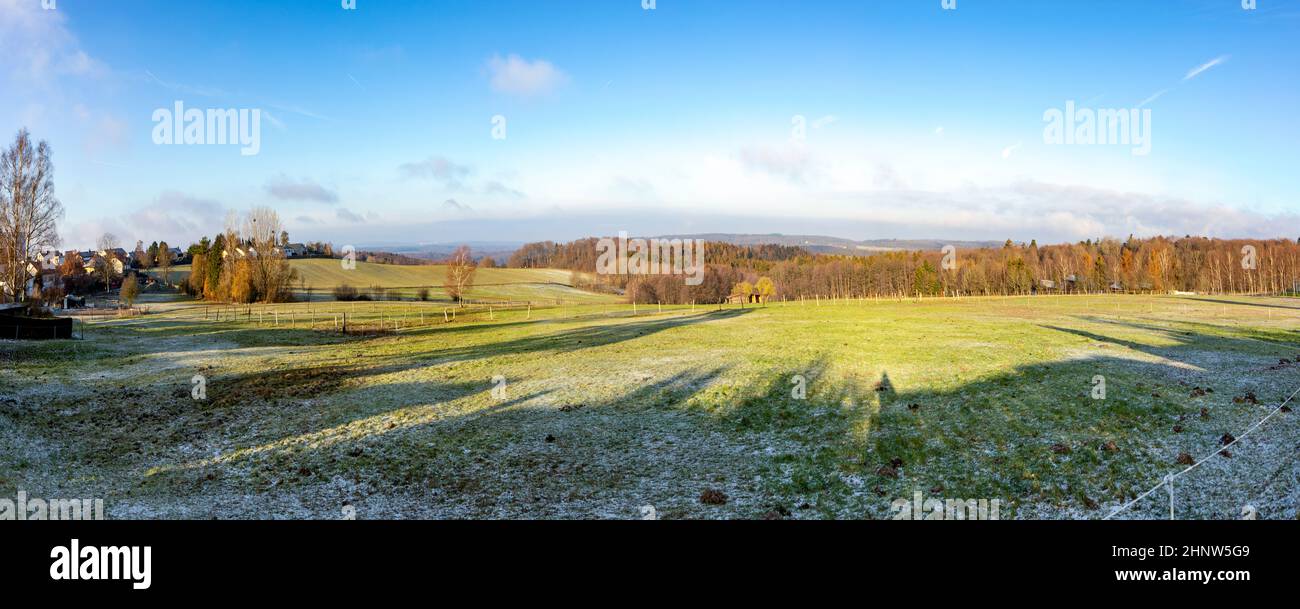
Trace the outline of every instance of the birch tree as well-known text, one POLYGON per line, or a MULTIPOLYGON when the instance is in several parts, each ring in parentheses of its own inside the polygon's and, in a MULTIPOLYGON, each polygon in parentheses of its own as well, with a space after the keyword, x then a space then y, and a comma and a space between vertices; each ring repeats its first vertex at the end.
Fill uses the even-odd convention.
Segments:
POLYGON ((0 267, 3 271, 2 281, 14 288, 15 299, 26 299, 21 286, 26 285, 28 261, 43 249, 57 247, 60 241, 57 231, 57 224, 63 217, 63 206, 54 193, 53 170, 48 142, 42 141, 33 147, 27 129, 20 129, 12 145, 0 155, 0 267))

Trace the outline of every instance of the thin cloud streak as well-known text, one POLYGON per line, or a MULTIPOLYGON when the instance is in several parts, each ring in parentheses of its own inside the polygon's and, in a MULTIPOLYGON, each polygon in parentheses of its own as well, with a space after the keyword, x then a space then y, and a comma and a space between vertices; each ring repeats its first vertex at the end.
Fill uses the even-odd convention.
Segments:
POLYGON ((1214 67, 1224 63, 1229 59, 1230 55, 1222 55, 1196 67, 1189 71, 1183 79, 1183 81, 1187 81, 1196 77, 1214 67))

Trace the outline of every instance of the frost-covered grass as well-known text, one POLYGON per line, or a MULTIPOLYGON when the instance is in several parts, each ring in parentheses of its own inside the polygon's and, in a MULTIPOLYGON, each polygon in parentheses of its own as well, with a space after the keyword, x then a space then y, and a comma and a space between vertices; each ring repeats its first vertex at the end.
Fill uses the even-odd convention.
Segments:
MULTIPOLYGON (((458 314, 455 323, 442 323, 443 305, 319 303, 247 308, 216 323, 211 307, 158 302, 144 318, 92 321, 83 340, 0 346, 0 495, 104 497, 110 517, 338 518, 349 505, 359 518, 423 517, 636 518, 651 504, 661 518, 889 518, 891 502, 919 490, 928 497, 1000 500, 1002 518, 1100 518, 1178 469, 1178 454, 1210 455, 1226 432, 1238 435, 1300 386, 1300 304, 1292 298, 1054 297, 788 304, 746 309, 593 305, 458 314), (384 334, 346 337, 329 330, 345 311, 354 323, 387 323, 384 334), (206 378, 206 400, 191 399, 192 376, 206 378), (806 400, 792 398, 794 376, 806 379, 806 400), (1105 378, 1106 398, 1092 399, 1097 375, 1105 378), (702 502, 705 490, 726 494, 724 504, 702 502)), ((1300 440, 1295 415, 1286 411, 1176 484, 1180 518, 1232 518, 1249 502, 1266 518, 1296 518, 1300 440)), ((1167 494, 1162 490, 1124 517, 1167 518, 1167 494)))

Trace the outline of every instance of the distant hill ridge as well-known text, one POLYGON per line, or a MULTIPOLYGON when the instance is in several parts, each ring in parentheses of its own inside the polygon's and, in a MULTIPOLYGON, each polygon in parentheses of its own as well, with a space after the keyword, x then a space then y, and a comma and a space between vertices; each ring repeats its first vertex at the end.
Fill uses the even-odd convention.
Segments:
POLYGON ((909 240, 891 239, 855 240, 836 237, 812 235, 756 234, 703 233, 697 234, 662 235, 658 238, 701 239, 744 246, 770 244, 802 247, 813 253, 868 255, 875 253, 891 251, 938 251, 948 244, 961 249, 968 249, 989 247, 994 248, 999 247, 1004 243, 996 241, 971 241, 928 239, 913 239, 909 240))

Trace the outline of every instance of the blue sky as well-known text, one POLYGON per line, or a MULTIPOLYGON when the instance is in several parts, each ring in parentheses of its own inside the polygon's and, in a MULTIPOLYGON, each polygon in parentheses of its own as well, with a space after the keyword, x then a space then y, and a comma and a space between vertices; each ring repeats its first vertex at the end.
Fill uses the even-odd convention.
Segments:
POLYGON ((130 246, 136 239, 184 242, 218 231, 227 212, 265 204, 278 210, 295 239, 364 244, 565 239, 618 232, 770 232, 830 234, 850 238, 930 238, 1062 241, 1107 235, 1200 234, 1247 237, 1300 236, 1300 150, 1300 0, 1259 0, 1251 11, 1238 0, 1148 1, 962 0, 946 11, 939 0, 780 1, 658 0, 650 11, 637 0, 428 1, 360 0, 348 11, 336 0, 223 1, 61 0, 45 11, 40 0, 0 0, 0 134, 7 140, 23 125, 53 146, 58 191, 68 211, 62 230, 66 247, 83 247, 108 230, 130 246), (154 144, 152 114, 178 100, 190 108, 260 109, 260 153, 242 156, 237 146, 170 146, 154 144), (1150 109, 1150 152, 1135 156, 1127 145, 1055 145, 1043 142, 1044 113, 1071 101, 1081 108, 1150 109), (505 139, 492 138, 494 115, 505 118, 505 139))

